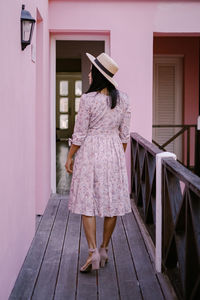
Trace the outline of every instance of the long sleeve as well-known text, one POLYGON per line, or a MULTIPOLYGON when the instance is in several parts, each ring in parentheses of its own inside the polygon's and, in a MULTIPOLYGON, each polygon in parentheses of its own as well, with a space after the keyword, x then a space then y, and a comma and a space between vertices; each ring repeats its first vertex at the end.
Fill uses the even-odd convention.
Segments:
POLYGON ((89 128, 90 112, 86 94, 82 94, 81 98, 80 99, 80 103, 79 108, 76 119, 74 129, 72 136, 72 144, 77 145, 81 145, 83 142, 87 134, 88 126, 89 128))
POLYGON ((125 92, 124 95, 124 112, 121 123, 120 122, 119 131, 119 135, 122 142, 123 143, 128 143, 130 136, 130 126, 131 114, 131 110, 128 96, 125 92))

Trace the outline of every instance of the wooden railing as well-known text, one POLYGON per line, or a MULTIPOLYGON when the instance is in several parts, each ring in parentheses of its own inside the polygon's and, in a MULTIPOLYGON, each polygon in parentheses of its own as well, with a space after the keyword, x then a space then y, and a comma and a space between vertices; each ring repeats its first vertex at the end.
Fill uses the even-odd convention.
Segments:
POLYGON ((154 145, 146 140, 136 133, 131 133, 131 190, 131 196, 135 201, 138 207, 140 214, 147 226, 149 232, 155 245, 155 234, 156 212, 156 154, 163 152, 154 145))
MULTIPOLYGON (((200 178, 187 169, 174 159, 170 158, 162 158, 162 186, 161 184, 162 196, 162 220, 161 224, 162 236, 162 271, 167 274, 173 285, 179 299, 200 299, 200 178)), ((131 160, 132 164, 131 181, 131 196, 134 200, 153 241, 155 246, 156 214, 156 155, 160 155, 161 150, 137 134, 131 132, 131 160)))
POLYGON ((172 159, 163 159, 162 170, 162 177, 163 181, 162 186, 162 196, 163 218, 162 230, 163 234, 162 241, 162 258, 163 266, 171 281, 174 282, 175 277, 179 276, 179 282, 181 282, 181 286, 174 285, 180 299, 200 299, 200 178, 177 162, 172 159))
MULTIPOLYGON (((166 147, 167 146, 173 142, 179 137, 185 134, 186 132, 186 154, 187 156, 185 164, 183 160, 182 161, 178 161, 186 167, 191 170, 194 170, 194 165, 191 165, 190 159, 191 155, 191 142, 192 144, 191 137, 191 131, 193 128, 194 132, 194 136, 196 136, 196 134, 197 126, 194 124, 186 125, 188 124, 180 125, 171 125, 168 124, 164 125, 154 125, 151 127, 156 128, 176 128, 180 129, 179 131, 161 145, 156 141, 154 140, 151 141, 160 149, 167 152, 166 147)), ((195 146, 193 150, 195 151, 195 146)))

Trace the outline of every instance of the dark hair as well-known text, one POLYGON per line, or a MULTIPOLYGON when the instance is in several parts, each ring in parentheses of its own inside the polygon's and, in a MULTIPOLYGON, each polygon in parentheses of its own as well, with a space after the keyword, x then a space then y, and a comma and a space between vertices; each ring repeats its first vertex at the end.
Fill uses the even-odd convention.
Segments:
POLYGON ((86 93, 97 91, 95 92, 100 92, 102 89, 107 88, 109 93, 109 99, 110 103, 109 104, 112 110, 116 105, 119 94, 119 91, 115 87, 100 71, 92 64, 92 71, 91 69, 92 77, 92 82, 89 88, 85 93, 88 94, 86 93))

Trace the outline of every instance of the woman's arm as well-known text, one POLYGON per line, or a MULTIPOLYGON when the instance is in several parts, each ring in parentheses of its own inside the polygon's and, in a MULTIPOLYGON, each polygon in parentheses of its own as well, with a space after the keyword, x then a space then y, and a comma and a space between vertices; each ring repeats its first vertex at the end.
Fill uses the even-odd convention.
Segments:
POLYGON ((131 113, 131 109, 130 107, 128 95, 124 93, 124 109, 122 118, 121 122, 119 126, 119 136, 123 145, 124 149, 124 153, 125 152, 127 144, 130 138, 130 127, 131 113))
POLYGON ((71 159, 76 152, 80 147, 80 145, 76 145, 72 144, 68 153, 67 158, 67 159, 70 158, 71 159))
POLYGON ((67 156, 67 160, 65 166, 66 169, 68 173, 72 173, 73 171, 73 156, 80 147, 80 145, 76 145, 72 144, 69 151, 67 156))
POLYGON ((89 105, 87 101, 87 97, 86 94, 82 94, 82 95, 80 99, 80 103, 78 113, 76 119, 73 133, 72 138, 72 143, 69 151, 67 156, 67 160, 65 165, 67 172, 72 173, 73 169, 73 156, 83 143, 86 136, 89 125, 90 116, 89 105))

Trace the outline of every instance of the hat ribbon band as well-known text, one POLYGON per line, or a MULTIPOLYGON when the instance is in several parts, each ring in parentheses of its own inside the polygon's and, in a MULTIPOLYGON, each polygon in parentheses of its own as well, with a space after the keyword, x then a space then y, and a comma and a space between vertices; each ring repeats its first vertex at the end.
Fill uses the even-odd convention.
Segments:
POLYGON ((97 58, 95 58, 94 62, 108 75, 111 77, 112 77, 115 75, 112 73, 108 70, 101 64, 97 58))

